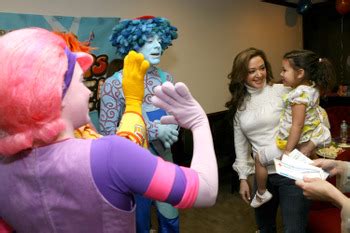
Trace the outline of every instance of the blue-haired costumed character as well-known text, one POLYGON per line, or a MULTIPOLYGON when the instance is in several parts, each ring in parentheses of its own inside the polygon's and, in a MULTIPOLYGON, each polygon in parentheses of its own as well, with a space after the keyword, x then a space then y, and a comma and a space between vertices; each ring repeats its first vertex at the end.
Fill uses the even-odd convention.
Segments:
MULTIPOLYGON (((149 62, 150 66, 144 78, 144 98, 142 108, 142 115, 146 122, 148 138, 148 148, 154 155, 163 157, 166 160, 172 162, 171 145, 178 140, 178 129, 177 125, 165 125, 160 123, 160 117, 167 114, 164 110, 156 107, 152 104, 150 100, 154 93, 155 87, 160 85, 166 81, 173 82, 172 76, 155 66, 160 63, 161 57, 164 51, 172 44, 172 40, 177 39, 177 29, 165 18, 149 16, 144 16, 138 18, 120 21, 115 27, 110 38, 112 45, 116 47, 117 55, 123 58, 132 50, 142 53, 149 62)), ((111 77, 107 79, 101 90, 100 127, 102 135, 114 135, 119 125, 121 117, 125 107, 125 100, 122 88, 122 71, 118 71, 111 77)), ((178 212, 176 208, 169 204, 156 201, 155 205, 157 209, 157 213, 159 225, 159 232, 179 232, 179 223, 178 212)), ((137 232, 142 233, 149 232, 150 228, 151 210, 152 201, 141 196, 136 196, 137 208, 137 232)))

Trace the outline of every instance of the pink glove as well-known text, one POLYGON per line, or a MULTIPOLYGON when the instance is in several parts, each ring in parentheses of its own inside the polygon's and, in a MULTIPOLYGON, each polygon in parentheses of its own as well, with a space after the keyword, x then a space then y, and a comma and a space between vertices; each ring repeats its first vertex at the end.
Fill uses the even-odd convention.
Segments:
POLYGON ((192 96, 185 84, 181 83, 176 83, 175 86, 171 82, 166 82, 161 86, 155 88, 155 96, 152 97, 152 101, 155 106, 163 109, 171 115, 161 117, 161 123, 166 124, 177 124, 192 131, 193 135, 193 143, 194 147, 192 160, 191 164, 191 168, 197 172, 199 180, 199 185, 198 194, 194 206, 212 206, 216 200, 218 189, 218 174, 217 163, 209 123, 206 114, 199 104, 192 96))
POLYGON ((180 82, 175 84, 175 87, 171 82, 166 82, 162 85, 155 88, 155 96, 152 97, 152 101, 154 105, 158 107, 163 109, 171 115, 161 117, 161 124, 177 124, 182 127, 193 130, 198 127, 209 122, 204 111, 197 101, 193 98, 186 85, 180 82))

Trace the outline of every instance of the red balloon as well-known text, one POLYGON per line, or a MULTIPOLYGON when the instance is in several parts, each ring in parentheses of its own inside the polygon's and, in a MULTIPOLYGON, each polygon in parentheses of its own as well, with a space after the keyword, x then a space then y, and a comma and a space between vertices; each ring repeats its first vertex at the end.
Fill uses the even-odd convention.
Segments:
POLYGON ((349 11, 350 13, 350 0, 336 0, 336 8, 337 12, 341 14, 342 15, 344 15, 348 13, 349 11))

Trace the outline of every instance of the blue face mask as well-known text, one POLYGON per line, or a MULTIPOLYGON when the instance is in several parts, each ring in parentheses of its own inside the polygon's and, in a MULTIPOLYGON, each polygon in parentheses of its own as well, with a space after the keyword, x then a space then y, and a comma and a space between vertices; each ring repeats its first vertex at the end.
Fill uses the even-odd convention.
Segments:
POLYGON ((162 54, 162 50, 159 37, 156 35, 147 39, 146 43, 142 46, 138 52, 142 53, 143 54, 145 59, 152 65, 156 65, 160 63, 161 56, 162 54))

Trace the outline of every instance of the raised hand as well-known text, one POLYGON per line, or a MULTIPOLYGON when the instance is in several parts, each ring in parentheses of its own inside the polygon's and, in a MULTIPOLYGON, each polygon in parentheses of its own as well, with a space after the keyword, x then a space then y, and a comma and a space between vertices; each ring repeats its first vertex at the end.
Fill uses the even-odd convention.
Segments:
POLYGON ((177 124, 184 128, 190 129, 194 129, 203 124, 207 124, 208 120, 204 111, 197 101, 193 98, 187 87, 184 83, 179 82, 174 85, 170 82, 166 82, 162 85, 155 88, 155 96, 152 97, 152 101, 154 105, 158 107, 163 109, 171 115, 161 117, 161 123, 166 124, 177 124))
POLYGON ((194 206, 210 206, 214 204, 218 193, 218 171, 216 158, 209 123, 204 111, 197 101, 193 98, 186 85, 182 83, 177 83, 174 85, 168 81, 155 88, 155 96, 152 97, 152 101, 155 106, 163 109, 171 115, 161 117, 161 123, 166 124, 177 124, 184 128, 191 129, 193 136, 193 155, 191 165, 191 169, 197 171, 199 179, 199 186, 198 195, 194 206), (212 200, 209 203, 208 200, 212 200))
POLYGON ((144 95, 144 77, 149 67, 149 62, 145 60, 143 55, 134 51, 130 51, 128 55, 125 57, 124 61, 123 74, 122 87, 125 98, 126 108, 130 110, 134 110, 134 107, 140 108, 142 104, 143 99, 144 95))

